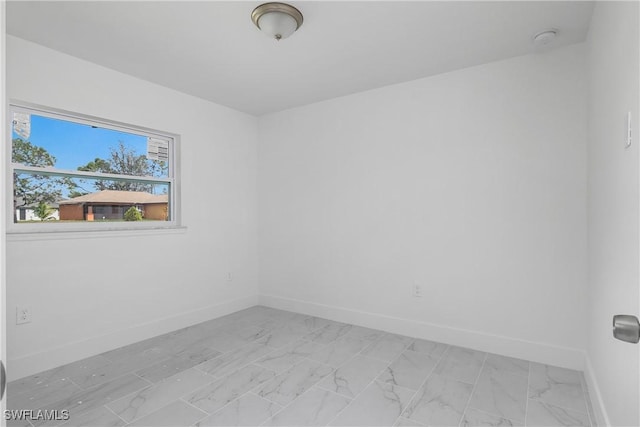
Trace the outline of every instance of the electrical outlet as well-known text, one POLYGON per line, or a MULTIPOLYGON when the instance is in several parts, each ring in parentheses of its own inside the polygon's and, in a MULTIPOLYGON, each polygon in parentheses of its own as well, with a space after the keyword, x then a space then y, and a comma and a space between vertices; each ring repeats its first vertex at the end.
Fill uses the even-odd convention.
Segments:
POLYGON ((16 324, 20 324, 29 323, 32 321, 32 315, 31 308, 29 307, 23 306, 20 306, 16 307, 16 324))
POLYGON ((423 290, 422 286, 416 283, 414 283, 412 287, 412 291, 413 297, 420 298, 418 297, 423 297, 423 290))
POLYGON ((227 275, 227 281, 229 282, 233 281, 233 274, 232 272, 228 272, 227 275))

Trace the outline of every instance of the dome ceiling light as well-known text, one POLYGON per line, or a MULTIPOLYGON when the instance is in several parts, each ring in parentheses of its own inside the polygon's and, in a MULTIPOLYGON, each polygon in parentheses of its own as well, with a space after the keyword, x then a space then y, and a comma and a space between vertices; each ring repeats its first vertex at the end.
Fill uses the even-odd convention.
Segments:
POLYGON ((274 2, 270 2, 261 5, 255 8, 251 14, 251 18, 253 22, 257 27, 271 38, 278 40, 285 39, 294 33, 303 24, 303 16, 301 12, 294 7, 284 3, 274 2))
POLYGON ((535 45, 540 47, 545 46, 553 42, 557 36, 558 30, 556 29, 548 29, 538 33, 533 37, 533 41, 535 45))

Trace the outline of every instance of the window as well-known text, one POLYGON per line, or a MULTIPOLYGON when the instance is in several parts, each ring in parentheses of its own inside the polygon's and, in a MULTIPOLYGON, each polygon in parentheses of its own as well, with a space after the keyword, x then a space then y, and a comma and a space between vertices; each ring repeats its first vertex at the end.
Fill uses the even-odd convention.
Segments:
POLYGON ((37 107, 10 105, 11 132, 10 181, 13 194, 9 228, 9 232, 105 230, 110 229, 139 229, 177 226, 175 145, 177 136, 109 121, 37 107))

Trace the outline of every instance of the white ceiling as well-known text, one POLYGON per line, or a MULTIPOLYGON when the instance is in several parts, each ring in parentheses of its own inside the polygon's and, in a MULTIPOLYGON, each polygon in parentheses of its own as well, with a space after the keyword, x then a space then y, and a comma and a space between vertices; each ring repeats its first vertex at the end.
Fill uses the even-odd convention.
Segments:
POLYGON ((279 42, 267 38, 251 23, 250 12, 262 2, 249 1, 217 2, 210 1, 106 2, 8 1, 7 6, 7 30, 11 34, 125 73, 255 115, 259 115, 379 87, 536 51, 531 39, 535 33, 548 28, 559 28, 559 36, 552 46, 561 46, 584 41, 588 28, 594 3, 573 1, 509 2, 291 1, 304 14, 304 24, 292 37, 279 42))

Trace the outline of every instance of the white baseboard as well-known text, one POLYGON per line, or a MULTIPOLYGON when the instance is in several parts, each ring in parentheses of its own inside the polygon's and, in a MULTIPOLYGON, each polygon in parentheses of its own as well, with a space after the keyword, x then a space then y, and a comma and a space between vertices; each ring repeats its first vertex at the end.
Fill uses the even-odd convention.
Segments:
POLYGON ((378 329, 393 333, 445 343, 532 361, 582 371, 585 367, 585 355, 584 350, 530 341, 490 334, 478 331, 466 330, 414 320, 400 318, 346 308, 320 304, 271 295, 260 295, 260 304, 273 308, 287 310, 371 328, 378 329))
POLYGON ((607 413, 593 368, 589 356, 585 354, 585 367, 584 372, 589 394, 595 415, 596 419, 591 421, 598 426, 611 426, 611 423, 607 413))
POLYGON ((461 329, 419 321, 298 300, 270 295, 256 295, 223 303, 138 325, 106 334, 69 343, 39 352, 7 360, 7 373, 9 382, 17 379, 155 336, 212 319, 259 304, 274 308, 287 310, 419 338, 472 348, 479 350, 577 370, 584 370, 590 390, 593 390, 594 406, 598 406, 603 420, 607 420, 606 413, 602 409, 601 398, 592 372, 586 369, 584 350, 534 342, 476 331, 461 329))
POLYGON ((226 315, 258 304, 258 296, 256 295, 209 306, 204 308, 159 319, 106 334, 68 343, 40 352, 30 354, 13 359, 7 360, 7 380, 11 381, 98 354, 159 335, 226 315))

